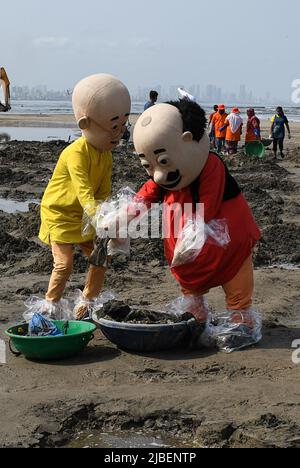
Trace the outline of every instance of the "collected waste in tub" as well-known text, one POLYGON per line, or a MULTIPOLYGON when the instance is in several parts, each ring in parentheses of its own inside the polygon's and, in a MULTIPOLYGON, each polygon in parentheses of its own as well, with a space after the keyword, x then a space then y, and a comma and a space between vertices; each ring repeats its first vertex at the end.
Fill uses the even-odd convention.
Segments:
POLYGON ((228 353, 242 349, 257 343, 262 339, 262 320, 260 315, 254 308, 244 312, 243 317, 238 313, 213 314, 209 309, 207 301, 204 297, 183 296, 176 299, 161 310, 154 310, 145 306, 131 306, 119 300, 111 293, 104 293, 95 306, 92 316, 93 321, 98 323, 104 335, 113 343, 122 349, 141 352, 167 350, 182 347, 193 349, 216 349, 228 353), (195 320, 194 309, 203 314, 203 320, 195 320))
POLYGON ((96 329, 96 325, 85 322, 78 322, 62 320, 58 321, 51 321, 41 314, 35 313, 28 323, 15 326, 6 331, 6 335, 10 338, 10 349, 14 355, 18 356, 23 354, 26 358, 44 361, 64 359, 72 357, 82 352, 93 338, 93 334, 96 329))
POLYGON ((98 323, 103 333, 112 343, 116 344, 119 348, 131 351, 144 352, 152 352, 172 349, 187 346, 191 340, 192 331, 197 328, 199 334, 205 330, 205 323, 198 324, 191 313, 187 312, 187 303, 184 298, 180 298, 175 307, 175 301, 172 309, 171 305, 164 310, 154 310, 146 306, 131 306, 117 299, 111 300, 107 302, 103 301, 101 305, 95 308, 92 317, 94 322, 98 323))

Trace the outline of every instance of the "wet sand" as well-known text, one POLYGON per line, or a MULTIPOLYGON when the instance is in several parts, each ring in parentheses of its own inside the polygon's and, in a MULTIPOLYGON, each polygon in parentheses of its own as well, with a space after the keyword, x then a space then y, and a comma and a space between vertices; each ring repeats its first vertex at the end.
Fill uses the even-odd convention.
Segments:
MULTIPOLYGON (((192 446, 241 447, 300 447, 299 367, 292 362, 292 342, 300 338, 299 305, 300 270, 287 270, 273 265, 300 264, 300 151, 295 148, 298 142, 295 138, 289 144, 286 161, 274 164, 270 150, 264 161, 253 161, 243 155, 227 159, 231 171, 241 185, 263 231, 263 240, 255 252, 255 275, 256 281, 255 304, 264 318, 264 339, 257 347, 229 355, 208 351, 191 351, 187 349, 148 355, 136 355, 120 351, 97 330, 95 339, 81 356, 67 361, 39 364, 7 354, 7 365, 0 365, 0 446, 56 447, 66 443, 80 429, 92 428, 107 431, 135 429, 189 439, 192 446)), ((0 213, 0 334, 12 324, 22 321, 23 303, 31 294, 43 296, 47 288, 52 262, 50 251, 38 242, 39 206, 31 205, 29 213, 0 213)), ((179 289, 166 267, 161 241, 134 241, 131 259, 126 262, 116 261, 106 277, 106 288, 117 292, 122 299, 130 303, 157 306, 168 303, 179 295, 179 289)), ((0 148, 0 198, 24 201, 31 199, 40 200, 60 153, 66 144, 62 142, 41 143, 10 142, 0 148)), ((113 191, 128 184, 136 191, 147 178, 132 151, 117 150, 114 155, 113 191)), ((68 286, 68 295, 83 286, 87 261, 77 251, 74 274, 68 286)), ((223 291, 219 287, 209 294, 208 299, 214 311, 222 311, 224 307, 223 291)))

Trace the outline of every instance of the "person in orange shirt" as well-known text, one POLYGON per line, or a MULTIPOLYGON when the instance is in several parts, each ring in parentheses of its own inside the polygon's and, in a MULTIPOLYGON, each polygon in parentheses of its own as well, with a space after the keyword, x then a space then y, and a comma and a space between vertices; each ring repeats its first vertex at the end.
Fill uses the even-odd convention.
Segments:
POLYGON ((256 117, 255 111, 253 108, 249 108, 247 112, 248 118, 246 134, 246 141, 245 139, 246 144, 252 141, 261 141, 260 121, 257 116, 256 117))
POLYGON ((240 115, 240 112, 238 108, 233 108, 231 114, 226 118, 224 126, 220 130, 226 129, 226 138, 225 136, 226 144, 226 150, 229 155, 236 154, 238 149, 238 144, 241 139, 243 123, 243 119, 240 115))
POLYGON ((226 112, 226 110, 225 105, 219 105, 218 108, 218 112, 216 112, 212 119, 211 123, 214 128, 215 132, 216 144, 218 153, 221 153, 223 149, 225 144, 226 132, 225 122, 228 116, 226 112))

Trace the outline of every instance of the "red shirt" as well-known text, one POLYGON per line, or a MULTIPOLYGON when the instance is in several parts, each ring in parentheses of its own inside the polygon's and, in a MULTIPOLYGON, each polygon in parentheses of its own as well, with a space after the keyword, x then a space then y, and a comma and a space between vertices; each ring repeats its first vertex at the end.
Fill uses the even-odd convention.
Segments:
MULTIPOLYGON (((227 249, 206 243, 197 260, 192 263, 172 269, 173 275, 183 288, 196 292, 204 292, 212 288, 224 285, 233 279, 239 271, 245 261, 251 254, 254 247, 262 235, 255 221, 251 210, 242 193, 236 198, 223 202, 225 185, 225 168, 221 160, 215 154, 210 153, 207 163, 200 176, 199 189, 200 202, 205 204, 205 222, 209 223, 212 219, 227 219, 231 241, 227 249)), ((178 202, 182 207, 187 203, 193 203, 193 198, 190 186, 178 191, 167 191, 164 201, 168 206, 178 202)), ((154 181, 150 180, 141 189, 137 196, 143 198, 147 204, 161 202, 161 189, 154 181)), ((166 258, 171 267, 177 240, 174 235, 173 219, 175 215, 168 213, 168 219, 163 219, 171 233, 170 238, 164 240, 166 258)), ((164 212, 165 217, 168 211, 164 212)))
POLYGON ((260 132, 260 120, 255 116, 251 117, 253 118, 248 119, 247 125, 246 138, 246 145, 248 142, 255 141, 260 141, 261 139, 261 137, 256 136, 254 132, 255 129, 258 129, 260 132))

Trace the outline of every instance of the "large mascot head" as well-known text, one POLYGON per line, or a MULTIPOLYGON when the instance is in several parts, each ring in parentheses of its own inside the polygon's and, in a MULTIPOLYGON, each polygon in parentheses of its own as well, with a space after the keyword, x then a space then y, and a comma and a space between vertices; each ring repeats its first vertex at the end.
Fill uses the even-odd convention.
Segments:
POLYGON ((114 149, 118 144, 124 133, 126 124, 130 114, 131 106, 131 101, 129 92, 125 85, 116 78, 107 74, 97 74, 86 78, 79 82, 75 88, 72 97, 74 113, 79 127, 89 143, 97 149, 101 151, 108 151, 114 149))
POLYGON ((178 191, 190 185, 201 173, 207 161, 209 153, 209 141, 205 131, 207 123, 204 110, 197 104, 186 100, 156 105, 143 113, 138 120, 134 132, 134 144, 142 164, 151 178, 164 189, 178 191))

